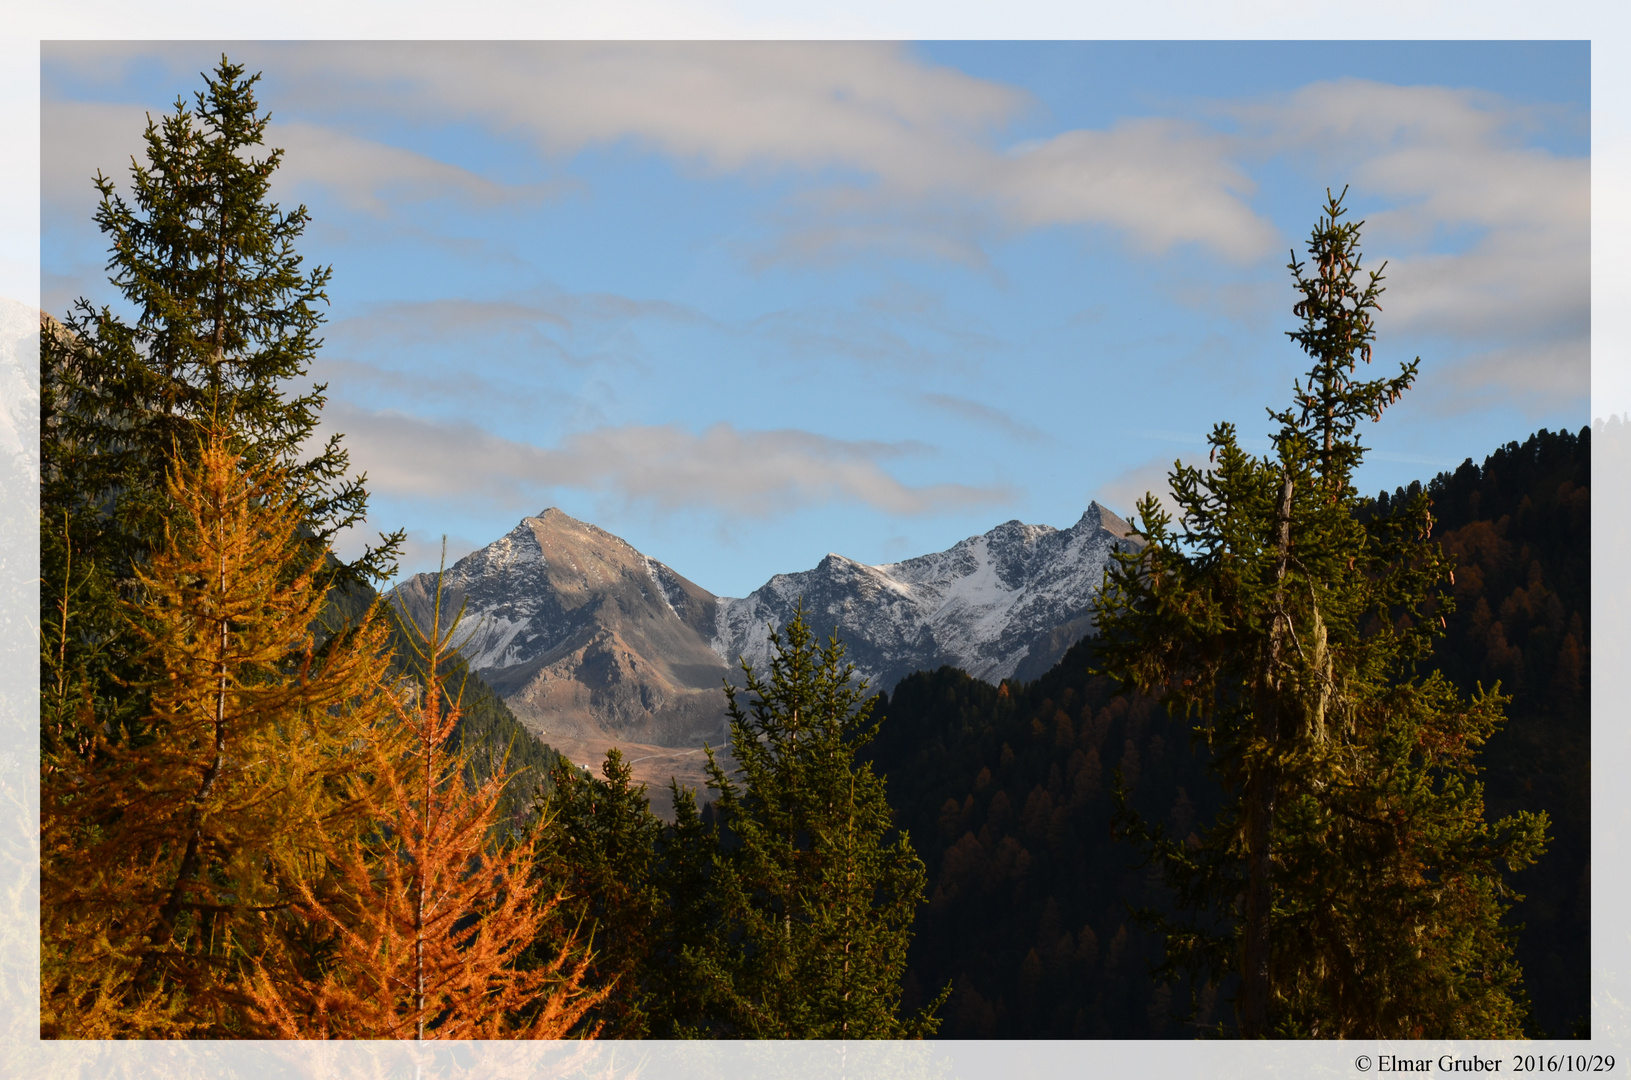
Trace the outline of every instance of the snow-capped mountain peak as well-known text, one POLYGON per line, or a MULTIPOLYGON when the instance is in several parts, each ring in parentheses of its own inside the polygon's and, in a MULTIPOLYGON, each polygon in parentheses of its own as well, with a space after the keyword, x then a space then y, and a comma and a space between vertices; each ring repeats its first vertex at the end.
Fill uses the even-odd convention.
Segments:
POLYGON ((1010 521, 939 552, 900 562, 871 566, 831 553, 813 570, 776 576, 745 599, 719 599, 712 647, 731 662, 739 657, 757 667, 768 663, 770 629, 785 626, 801 599, 808 619, 819 633, 835 629, 860 672, 882 689, 913 671, 952 663, 985 680, 1040 674, 1091 628, 1090 607, 1113 549, 1141 544, 1125 521, 1094 503, 1069 530, 1010 521))

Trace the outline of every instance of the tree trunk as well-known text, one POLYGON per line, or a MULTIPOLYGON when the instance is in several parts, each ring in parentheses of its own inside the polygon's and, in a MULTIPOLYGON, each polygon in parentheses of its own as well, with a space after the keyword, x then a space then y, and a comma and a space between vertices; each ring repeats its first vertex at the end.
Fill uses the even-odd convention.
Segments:
POLYGON ((1273 610, 1254 702, 1257 738, 1270 750, 1267 758, 1250 770, 1246 793, 1248 881, 1244 916, 1239 1003, 1239 1019, 1243 1038, 1262 1038, 1269 1031, 1270 969, 1270 915, 1272 903, 1270 845, 1278 785, 1277 753, 1280 730, 1279 661, 1286 631, 1283 582, 1287 571, 1289 552, 1289 525, 1294 484, 1290 473, 1284 473, 1275 520, 1275 542, 1277 550, 1276 585, 1273 610))
POLYGON ((203 809, 223 768, 227 728, 226 705, 229 687, 229 629, 225 611, 227 590, 224 528, 225 504, 217 501, 217 598, 221 607, 217 640, 216 679, 213 714, 213 759, 203 774, 200 787, 190 811, 186 847, 171 892, 159 914, 159 931, 154 944, 168 945, 183 904, 187 884, 199 875, 203 809))

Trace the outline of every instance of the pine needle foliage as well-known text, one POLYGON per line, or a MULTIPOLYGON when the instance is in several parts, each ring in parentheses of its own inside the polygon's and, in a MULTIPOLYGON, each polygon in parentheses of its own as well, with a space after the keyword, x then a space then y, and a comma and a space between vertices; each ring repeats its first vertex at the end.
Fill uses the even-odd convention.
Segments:
POLYGON ((699 959, 722 942, 720 900, 714 888, 714 875, 720 844, 717 813, 705 816, 698 808, 696 792, 671 778, 669 788, 675 812, 674 826, 664 829, 652 867, 651 882, 662 902, 658 923, 646 936, 649 946, 636 978, 651 1038, 681 1038, 724 1031, 710 1007, 710 997, 695 975, 699 959))
POLYGON ((259 1021, 282 1038, 452 1039, 563 1038, 606 993, 584 986, 590 957, 569 934, 544 962, 525 967, 519 962, 560 906, 561 896, 540 896, 528 846, 506 842, 505 831, 493 829, 506 776, 502 770, 472 789, 465 783, 469 763, 448 745, 461 717, 457 692, 446 709, 441 673, 459 621, 454 617, 444 630, 439 579, 431 626, 416 641, 419 681, 405 678, 385 696, 402 738, 370 744, 371 772, 380 779, 363 794, 366 827, 349 835, 330 833, 322 845, 329 876, 321 882, 302 882, 293 910, 327 937, 328 954, 319 975, 302 983, 262 965, 251 995, 259 1021))
POLYGON ((876 733, 873 705, 836 637, 818 647, 800 606, 791 623, 770 638, 774 654, 767 680, 744 663, 745 688, 726 687, 733 754, 739 766, 733 779, 709 751, 709 788, 718 794, 712 897, 720 918, 708 947, 687 952, 713 1019, 711 1033, 753 1038, 911 1038, 932 1035, 939 998, 916 1016, 900 1017, 901 984, 915 911, 922 900, 926 874, 906 835, 895 830, 882 779, 855 755, 876 733))
POLYGON ((593 957, 589 971, 590 984, 609 986, 608 997, 583 1019, 586 1026, 598 1026, 605 1038, 652 1038, 651 996, 655 990, 652 963, 666 921, 667 905, 654 877, 665 826, 651 811, 644 785, 633 784, 631 769, 617 748, 610 749, 597 778, 561 759, 552 770, 552 785, 542 799, 533 838, 537 870, 544 887, 564 893, 563 918, 551 921, 538 945, 545 956, 557 955, 581 926, 592 935, 593 957))
POLYGON ((58 672, 55 715, 61 737, 42 759, 42 1034, 59 1037, 243 1035, 241 990, 249 957, 286 952, 282 929, 290 903, 316 866, 316 838, 355 819, 359 749, 378 738, 386 627, 372 615, 319 645, 314 632, 326 599, 322 558, 312 558, 300 531, 306 512, 288 496, 289 478, 273 464, 247 464, 225 429, 208 430, 191 453, 174 457, 165 488, 171 507, 164 544, 137 573, 139 603, 125 603, 126 633, 141 644, 140 666, 158 674, 143 688, 151 712, 127 731, 101 719, 97 700, 71 672, 58 672))
POLYGON ((1158 695, 1207 745, 1226 796, 1222 813, 1196 849, 1171 840, 1124 808, 1120 824, 1163 870, 1177 900, 1177 915, 1154 919, 1166 931, 1167 971, 1214 982, 1235 978, 1238 1031, 1245 1036, 1501 1038, 1521 1034, 1526 1005, 1504 914, 1517 899, 1502 877, 1534 862, 1544 850, 1547 817, 1525 813, 1486 824, 1474 756, 1503 719, 1499 686, 1465 698, 1436 672, 1421 674, 1453 603, 1442 587, 1453 567, 1433 541, 1430 501, 1419 495, 1380 515, 1365 514, 1351 479, 1365 452, 1358 426, 1398 400, 1416 378, 1416 361, 1389 379, 1359 380, 1356 366, 1371 359, 1383 275, 1360 268, 1360 223, 1348 222, 1340 195, 1329 199, 1308 243, 1309 264, 1291 258, 1300 327, 1288 334, 1314 362, 1285 410, 1271 411, 1273 452, 1261 458, 1245 453, 1229 423, 1214 428, 1207 469, 1175 465, 1170 481, 1178 522, 1150 495, 1138 505, 1144 549, 1118 556, 1096 605, 1102 669, 1126 689, 1158 695))

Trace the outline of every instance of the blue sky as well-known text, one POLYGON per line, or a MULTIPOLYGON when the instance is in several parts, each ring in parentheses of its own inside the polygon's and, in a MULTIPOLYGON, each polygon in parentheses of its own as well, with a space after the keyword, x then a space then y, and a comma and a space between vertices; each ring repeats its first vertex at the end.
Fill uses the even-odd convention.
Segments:
POLYGON ((1536 430, 1587 424, 1590 392, 1589 47, 1582 43, 288 44, 42 44, 41 306, 59 315, 77 295, 111 302, 89 176, 124 173, 144 119, 194 91, 222 51, 264 73, 259 98, 274 115, 269 142, 288 151, 276 195, 313 213, 302 253, 335 269, 319 378, 330 383, 328 419, 370 478, 374 530, 409 529, 408 571, 432 567, 442 534, 457 557, 551 504, 611 531, 716 593, 739 596, 832 550, 874 564, 937 550, 1010 518, 1067 527, 1094 498, 1122 514, 1180 456, 1202 455, 1211 424, 1230 419, 1257 446, 1305 363, 1282 333, 1291 326, 1288 249, 1301 247, 1328 186, 1348 185, 1371 265, 1389 260, 1376 373, 1421 355, 1419 387, 1365 434, 1375 451, 1361 478, 1369 491, 1425 477, 1536 430))

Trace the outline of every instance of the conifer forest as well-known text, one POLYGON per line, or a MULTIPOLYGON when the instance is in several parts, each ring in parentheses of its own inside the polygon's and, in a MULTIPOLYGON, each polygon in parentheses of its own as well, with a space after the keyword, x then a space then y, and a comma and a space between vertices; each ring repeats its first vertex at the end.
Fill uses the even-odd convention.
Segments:
POLYGON ((1590 430, 1528 432, 1390 494, 1358 491, 1362 429, 1414 390, 1416 363, 1379 373, 1370 364, 1384 285, 1336 188, 1288 268, 1286 305, 1303 372, 1268 409, 1267 448, 1220 422, 1203 465, 1176 465, 1168 503, 1149 495, 1129 520, 1144 542, 1117 555, 1093 604, 1096 629, 1039 678, 989 684, 950 666, 869 687, 816 617, 801 612, 772 635, 770 658, 718 692, 730 744, 711 748, 702 788, 671 784, 663 817, 621 753, 574 763, 529 733, 459 653, 461 613, 450 600, 417 622, 379 592, 396 571, 405 535, 392 531, 347 560, 334 537, 367 518, 369 493, 339 434, 318 436, 326 387, 309 384, 332 270, 302 260, 308 213, 269 196, 279 166, 254 74, 224 58, 198 91, 149 123, 126 190, 99 174, 98 225, 122 308, 80 304, 41 318, 40 1033, 46 1039, 1491 1039, 1590 1036, 1590 430))

